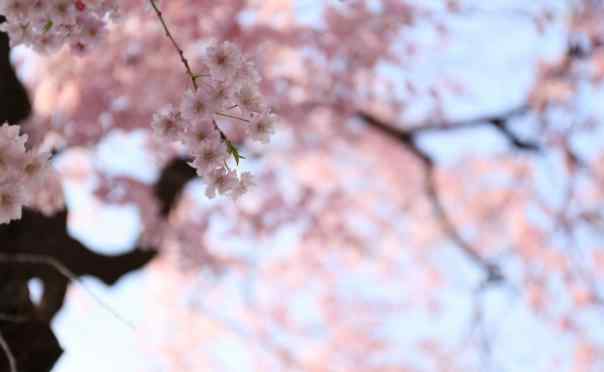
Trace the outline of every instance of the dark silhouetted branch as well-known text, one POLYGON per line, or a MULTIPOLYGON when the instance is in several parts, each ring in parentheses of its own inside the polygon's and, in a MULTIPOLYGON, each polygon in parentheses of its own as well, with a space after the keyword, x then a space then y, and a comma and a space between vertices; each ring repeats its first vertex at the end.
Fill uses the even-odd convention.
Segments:
MULTIPOLYGON (((31 112, 31 105, 26 90, 17 77, 10 61, 10 56, 9 39, 6 33, 0 32, 0 121, 0 125, 5 122, 13 124, 19 123, 28 117, 31 112)), ((0 15, 0 23, 4 22, 5 18, 0 15)))
POLYGON ((481 127, 491 127, 499 132, 511 145, 517 149, 525 151, 537 152, 541 150, 538 143, 531 141, 523 140, 510 129, 508 124, 510 120, 526 114, 530 107, 526 105, 521 105, 498 114, 481 116, 466 120, 446 122, 444 123, 426 123, 404 130, 405 134, 412 137, 418 135, 432 132, 451 131, 481 127))
MULTIPOLYGON (((48 323, 34 320, 20 323, 8 323, 4 324, 0 321, 0 328, 6 342, 9 346, 15 360, 14 361, 18 372, 41 372, 50 371, 58 359, 62 355, 63 350, 48 323)), ((1 359, 0 364, 0 371, 10 371, 8 363, 1 359)))
MULTIPOLYGON (((434 166, 434 162, 431 156, 417 146, 416 137, 418 130, 412 131, 406 131, 395 127, 386 123, 367 113, 360 113, 359 117, 369 124, 372 128, 376 129, 390 137, 395 139, 420 160, 423 167, 424 175, 424 182, 427 196, 432 206, 433 211, 443 231, 464 254, 469 259, 482 269, 486 275, 485 282, 491 284, 500 282, 504 280, 503 274, 497 265, 490 262, 479 254, 476 249, 463 239, 447 212, 441 200, 435 177, 434 166)), ((471 123, 478 122, 473 120, 471 123)))
POLYGON ((67 233, 67 211, 61 212, 50 218, 34 211, 25 209, 21 220, 15 221, 7 225, 0 226, 0 241, 6 244, 0 260, 0 283, 14 281, 26 281, 32 278, 39 278, 43 281, 45 290, 39 310, 39 316, 43 319, 50 320, 62 306, 65 294, 69 281, 64 271, 57 268, 65 268, 71 272, 74 277, 89 275, 97 277, 110 286, 125 274, 142 267, 155 256, 154 252, 137 249, 121 255, 113 256, 100 255, 88 249, 67 233), (44 262, 40 259, 19 259, 19 257, 46 257, 44 262), (8 260, 12 256, 14 260, 8 260))
POLYGON ((182 190, 189 181, 196 177, 196 171, 183 159, 173 159, 164 169, 159 179, 154 187, 154 193, 160 204, 160 212, 163 217, 166 217, 172 208, 173 208, 177 198, 181 194, 182 190))

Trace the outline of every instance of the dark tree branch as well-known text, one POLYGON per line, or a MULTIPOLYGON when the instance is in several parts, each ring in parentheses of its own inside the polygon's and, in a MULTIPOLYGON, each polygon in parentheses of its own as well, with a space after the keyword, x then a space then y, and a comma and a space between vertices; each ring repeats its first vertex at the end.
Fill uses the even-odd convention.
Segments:
POLYGON ((170 211, 174 206, 174 204, 185 186, 189 181, 196 177, 196 171, 188 164, 186 160, 177 158, 170 162, 164 169, 159 179, 154 187, 154 193, 160 204, 160 212, 162 217, 166 217, 170 211))
POLYGON ((423 132, 465 129, 487 125, 491 125, 495 122, 500 121, 508 122, 507 121, 516 117, 524 115, 529 111, 530 107, 524 104, 496 114, 488 114, 483 116, 479 116, 475 118, 455 121, 451 121, 435 123, 423 123, 407 130, 413 134, 417 134, 423 132))
MULTIPOLYGON (((35 320, 17 323, 8 323, 0 322, 0 328, 14 356, 18 372, 44 372, 49 371, 61 355, 63 351, 57 339, 53 333, 48 323, 35 320)), ((7 362, 0 358, 0 371, 9 371, 7 362)))
MULTIPOLYGON (((113 256, 101 255, 89 250, 79 242, 67 234, 67 210, 52 217, 47 217, 37 212, 25 208, 22 219, 7 225, 0 226, 0 241, 7 243, 4 254, 26 254, 50 257, 68 268, 77 276, 91 275, 100 279, 108 285, 113 284, 125 274, 142 267, 154 257, 155 253, 138 249, 121 255, 113 256)), ((32 278, 38 278, 42 280, 45 288, 42 302, 39 308, 39 318, 50 320, 62 306, 69 279, 57 272, 54 268, 38 263, 28 263, 0 262, 0 284, 12 281, 26 281, 32 278)))
POLYGON ((446 131, 451 131, 481 127, 491 127, 496 130, 514 147, 519 150, 534 152, 539 152, 541 149, 538 143, 531 141, 523 140, 509 128, 508 122, 517 117, 527 114, 530 107, 527 105, 522 105, 500 113, 481 116, 472 119, 442 123, 425 123, 402 131, 406 134, 411 137, 426 133, 446 131))
POLYGON ((485 283, 496 283, 502 281, 504 278, 499 267, 495 264, 490 262, 480 255, 475 248, 465 240, 461 236, 448 214, 442 202, 437 186, 435 178, 434 167, 424 164, 424 181, 426 189, 426 194, 432 206, 433 211, 436 217, 440 222, 441 227, 445 233, 464 254, 484 271, 486 275, 485 283))
POLYGON ((0 225, 0 242, 2 242, 2 256, 7 259, 0 260, 0 313, 20 317, 28 317, 30 321, 19 324, 0 322, 0 332, 5 333, 8 343, 15 354, 21 371, 49 371, 62 351, 55 341, 49 327, 47 330, 53 338, 45 334, 47 344, 30 344, 31 338, 36 336, 27 332, 43 332, 63 304, 67 288, 72 279, 45 262, 55 262, 67 268, 76 276, 93 275, 108 284, 113 284, 124 275, 142 267, 154 257, 154 252, 137 249, 119 256, 107 256, 98 254, 89 250, 67 234, 67 212, 64 211, 52 217, 47 217, 37 212, 25 209, 21 220, 15 221, 7 225, 0 225), (27 283, 31 278, 39 278, 43 283, 43 295, 39 304, 31 304, 27 283), (27 369, 23 367, 19 356, 29 355, 31 360, 37 360, 39 364, 28 361, 31 368, 27 369), (44 257, 48 260, 19 260, 18 257, 44 257), (15 331, 11 337, 7 330, 8 326, 21 328, 20 333, 15 331), (56 356, 53 360, 42 357, 38 358, 38 353, 45 353, 39 355, 56 356), (57 345, 55 349, 51 350, 52 345, 57 345), (16 259, 10 260, 11 255, 16 259))
MULTIPOLYGON (((0 125, 6 122, 13 124, 19 123, 29 116, 31 112, 31 105, 26 90, 17 77, 10 61, 9 54, 10 54, 9 41, 7 34, 0 32, 0 121, 0 125)), ((4 22, 5 18, 0 15, 0 24, 4 22)))
MULTIPOLYGON (((0 260, 0 315, 0 332, 6 335, 7 342, 14 354, 20 372, 29 371, 48 372, 62 353, 61 349, 49 326, 50 321, 63 305, 67 288, 70 284, 70 278, 43 260, 16 260, 0 260), (30 299, 27 283, 32 278, 41 279, 44 285, 43 296, 39 304, 33 304, 30 299), (37 337, 40 341, 36 343, 30 343, 32 337, 37 337), (13 318, 21 320, 14 323, 13 318)), ((142 267, 156 255, 153 251, 137 248, 130 252, 116 256, 101 255, 91 251, 67 234, 67 210, 52 217, 47 217, 32 210, 24 209, 22 219, 6 225, 0 225, 0 242, 2 242, 3 254, 12 255, 16 258, 26 255, 45 257, 67 268, 77 276, 91 275, 110 285, 114 283, 125 274, 142 267)), ((160 200, 162 216, 167 216, 187 182, 195 177, 195 171, 182 159, 176 159, 166 166, 154 188, 155 195, 160 200)))
MULTIPOLYGON (((432 206, 433 212, 439 222, 442 229, 445 233, 459 249, 463 252, 465 256, 482 269, 486 276, 485 283, 491 284, 500 282, 505 279, 499 267, 495 264, 482 257, 475 248, 465 241, 452 221, 443 204, 438 189, 435 177, 434 166, 434 161, 430 155, 416 145, 416 136, 419 131, 415 130, 408 131, 397 129, 393 126, 386 123, 367 113, 361 112, 358 116, 371 126, 389 137, 394 138, 415 156, 419 159, 423 167, 426 194, 432 206)), ((461 126, 473 126, 482 121, 477 120, 473 120, 461 126)), ((495 118, 489 118, 493 121, 500 120, 495 118)))
POLYGON ((527 151, 532 152, 541 152, 541 147, 536 142, 528 141, 523 140, 513 133, 507 125, 508 117, 502 118, 496 118, 488 122, 502 134, 508 141, 512 146, 519 150, 527 151))
POLYGON ((424 163, 428 167, 432 167, 433 163, 433 159, 419 148, 416 143, 416 131, 410 130, 405 131, 397 128, 378 119, 372 115, 361 111, 358 116, 372 127, 376 129, 390 137, 395 139, 403 145, 424 163))

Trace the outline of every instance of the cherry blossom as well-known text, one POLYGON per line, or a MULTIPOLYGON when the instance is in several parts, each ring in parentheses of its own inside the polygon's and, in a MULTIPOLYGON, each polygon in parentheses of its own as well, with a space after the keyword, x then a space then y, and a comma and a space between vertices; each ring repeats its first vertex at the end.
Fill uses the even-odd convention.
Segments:
POLYGON ((178 111, 171 105, 169 105, 154 114, 151 126, 157 136, 173 141, 179 140, 184 137, 185 130, 183 120, 180 111, 178 111))
POLYGON ((203 176, 208 184, 206 195, 213 198, 217 191, 222 194, 230 193, 237 198, 254 183, 247 172, 244 180, 239 177, 236 171, 230 168, 227 162, 230 153, 234 158, 235 166, 239 165, 241 155, 219 126, 223 119, 230 119, 230 123, 244 128, 251 138, 263 143, 268 143, 270 137, 274 132, 274 126, 278 116, 265 110, 266 105, 259 91, 257 74, 252 64, 245 60, 238 48, 230 42, 219 44, 213 44, 207 47, 200 61, 202 68, 210 73, 197 75, 189 70, 188 61, 185 65, 194 87, 185 91, 177 111, 172 105, 165 107, 154 115, 151 125, 158 137, 181 143, 186 146, 186 152, 195 158, 189 164, 196 169, 198 175, 203 176), (236 116, 239 112, 243 117, 236 116))
MULTIPOLYGON (((186 57, 169 30, 167 21, 163 18, 158 1, 145 2, 146 9, 157 16, 156 22, 160 23, 181 57, 186 73, 193 83, 193 87, 186 90, 178 104, 174 105, 168 102, 152 116, 151 126, 157 137, 168 145, 177 142, 184 144, 187 153, 194 158, 190 164, 195 167, 200 175, 214 172, 215 168, 223 167, 230 180, 239 178, 229 167, 227 157, 232 154, 236 167, 243 158, 221 127, 223 120, 250 129, 253 137, 267 143, 273 123, 262 119, 250 121, 254 116, 263 117, 260 113, 267 108, 258 89, 259 75, 252 61, 246 58, 234 43, 227 41, 207 44, 202 55, 196 55, 195 65, 200 72, 193 72, 186 57)), ((73 52, 78 55, 89 53, 91 48, 103 40, 110 23, 117 18, 120 11, 117 1, 109 0, 81 1, 61 0, 46 1, 34 0, 7 0, 0 3, 0 14, 6 15, 7 21, 0 28, 9 34, 12 46, 23 44, 32 47, 39 52, 49 54, 57 52, 66 44, 70 44, 73 52)), ((229 192, 233 184, 229 181, 209 188, 229 192)), ((30 154, 28 170, 43 165, 30 154)), ((3 156, 11 159, 19 153, 8 146, 3 156)), ((104 121, 113 120, 112 115, 105 112, 104 121)), ((252 182, 247 181, 239 190, 247 189, 252 182)), ((209 180, 223 180, 218 177, 208 177, 209 180)))
POLYGON ((117 2, 113 0, 106 0, 90 2, 66 0, 54 0, 50 1, 34 0, 5 0, 0 3, 0 14, 4 14, 7 18, 6 23, 0 26, 1 29, 9 34, 13 46, 22 44, 30 46, 42 53, 54 53, 66 44, 71 44, 75 51, 81 52, 98 43, 106 27, 108 18, 114 18, 117 11, 117 2))
POLYGON ((17 219, 21 219, 22 208, 25 202, 25 194, 23 189, 16 183, 5 183, 0 185, 0 224, 4 224, 17 219))
POLYGON ((275 130, 275 124, 277 120, 276 116, 272 113, 268 112, 264 112, 263 114, 257 115, 252 119, 248 129, 249 137, 262 143, 268 143, 272 134, 274 134, 275 130))
MULTIPOLYGON (((18 126, 3 124, 0 128, 0 225, 21 218, 21 211, 24 206, 34 204, 38 193, 45 187, 47 178, 52 172, 49 163, 49 153, 42 151, 38 148, 26 149, 27 135, 20 135, 18 126)), ((57 195, 61 195, 55 187, 54 191, 57 195)), ((52 199, 50 204, 59 204, 52 199)), ((49 206, 48 210, 56 209, 49 206)))

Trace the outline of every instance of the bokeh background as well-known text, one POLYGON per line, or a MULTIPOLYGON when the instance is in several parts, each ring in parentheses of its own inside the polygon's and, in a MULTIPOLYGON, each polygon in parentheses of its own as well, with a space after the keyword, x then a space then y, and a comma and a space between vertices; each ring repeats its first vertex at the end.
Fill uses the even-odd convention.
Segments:
MULTIPOLYGON (((125 14, 101 47, 82 58, 63 53, 43 58, 23 49, 13 50, 13 59, 34 100, 34 113, 27 123, 31 137, 57 136, 67 146, 53 161, 62 176, 69 216, 69 233, 92 250, 109 255, 127 252, 144 238, 160 253, 144 269, 127 275, 110 288, 94 278, 84 278, 86 286, 136 327, 134 332, 95 302, 84 289, 71 285, 64 308, 51 323, 65 353, 52 371, 267 371, 348 372, 459 371, 506 372, 543 371, 594 372, 604 370, 604 215, 604 135, 603 131, 604 3, 594 0, 409 1, 297 0, 231 1, 173 0, 162 4, 169 24, 191 59, 209 39, 231 39, 258 62, 265 95, 282 119, 271 145, 259 147, 240 141, 245 159, 240 166, 257 174, 257 186, 239 201, 205 198, 203 179, 189 181, 169 216, 160 219, 149 191, 169 160, 180 152, 157 142, 149 132, 149 117, 163 103, 177 101, 187 76, 153 16, 136 1, 124 1, 125 14)), ((30 285, 33 297, 44 289, 34 280, 30 285)))

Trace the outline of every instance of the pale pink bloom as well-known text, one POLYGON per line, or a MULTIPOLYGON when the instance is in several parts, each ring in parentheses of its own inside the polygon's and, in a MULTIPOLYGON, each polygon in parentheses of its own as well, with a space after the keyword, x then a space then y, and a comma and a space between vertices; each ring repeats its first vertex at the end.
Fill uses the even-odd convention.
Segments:
POLYGON ((37 34, 33 35, 36 37, 42 34, 51 33, 56 30, 59 24, 56 24, 48 13, 46 5, 44 11, 37 14, 31 18, 23 21, 27 23, 31 26, 33 31, 37 34))
POLYGON ((197 89, 196 91, 190 90, 187 91, 184 96, 181 105, 181 110, 183 118, 190 121, 210 119, 215 112, 215 103, 209 93, 204 89, 197 89))
POLYGON ((262 112, 264 109, 263 98, 260 93, 257 87, 254 85, 247 83, 242 85, 238 92, 235 95, 236 103, 241 111, 245 116, 250 116, 249 113, 255 113, 262 112))
POLYGON ((103 1, 97 1, 98 3, 93 8, 94 13, 101 17, 108 14, 110 19, 114 21, 119 20, 121 16, 120 10, 118 6, 118 2, 114 0, 105 0, 103 1))
POLYGON ((11 222, 9 221, 20 219, 22 215, 22 208, 24 204, 24 197, 23 188, 19 185, 15 183, 7 183, 3 184, 0 184, 0 224, 5 224, 11 222))
POLYGON ((63 44, 65 40, 64 35, 60 35, 56 33, 50 32, 44 33, 39 33, 35 35, 31 41, 32 46, 37 52, 42 53, 51 53, 55 52, 60 49, 63 44))
POLYGON ((22 169, 24 153, 16 151, 14 146, 7 145, 9 146, 0 146, 0 182, 7 182, 16 183, 21 181, 24 176, 22 169))
POLYGON ((25 143, 27 142, 28 136, 24 134, 22 136, 20 133, 20 127, 17 125, 9 125, 7 122, 0 127, 0 145, 3 145, 9 143, 15 144, 19 149, 23 149, 25 152, 25 143))
POLYGON ((49 1, 37 0, 30 0, 31 6, 31 14, 37 15, 49 13, 48 12, 49 1))
POLYGON ((86 54, 89 50, 89 44, 85 43, 80 40, 76 40, 72 42, 70 46, 72 51, 76 54, 78 55, 82 55, 86 54))
POLYGON ((275 131, 275 124, 277 120, 277 116, 274 114, 269 112, 265 112, 261 114, 254 117, 251 121, 248 127, 248 134, 250 138, 259 142, 264 143, 268 143, 272 135, 275 131))
POLYGON ((70 24, 74 21, 76 14, 76 9, 73 0, 55 0, 47 3, 47 13, 48 17, 52 20, 54 24, 70 24))
POLYGON ((234 106, 233 102, 233 98, 235 91, 235 84, 225 81, 215 81, 215 82, 209 92, 209 94, 214 103, 213 102, 214 106, 218 109, 227 109, 231 107, 229 106, 234 106))
POLYGON ((238 180, 237 176, 235 171, 221 168, 215 170, 204 175, 204 179, 206 183, 206 197, 212 198, 216 196, 216 193, 226 194, 233 190, 237 186, 238 180))
POLYGON ((24 155, 23 162, 23 173, 28 185, 28 189, 37 189, 40 185, 44 183, 49 171, 49 162, 50 154, 47 152, 40 152, 35 150, 31 150, 24 155))
POLYGON ((214 126, 213 122, 209 120, 197 120, 189 124, 189 129, 186 136, 185 142, 189 148, 192 153, 197 152, 201 145, 206 142, 220 142, 220 135, 218 131, 214 126))
POLYGON ((27 135, 19 135, 19 127, 5 124, 0 127, 0 183, 10 179, 11 179, 15 182, 22 177, 22 166, 26 151, 25 146, 27 139, 27 135))
POLYGON ((43 177, 41 182, 34 185, 29 190, 27 205, 41 212, 46 216, 51 216, 64 209, 65 205, 64 196, 61 181, 59 174, 50 167, 48 167, 45 177, 43 177))
POLYGON ((32 11, 33 1, 29 0, 5 0, 0 2, 0 14, 6 15, 7 19, 23 20, 31 17, 32 11))
POLYGON ((27 23, 22 23, 18 21, 8 21, 0 25, 0 31, 5 32, 10 35, 10 46, 13 47, 26 42, 32 39, 32 31, 31 26, 27 23))
POLYGON ((224 142, 219 139, 212 141, 206 141, 202 143, 198 149, 194 152, 195 158, 191 164, 197 171, 198 175, 203 175, 219 167, 223 167, 228 157, 228 150, 224 142))
POLYGON ((225 43, 213 45, 207 48, 205 62, 211 73, 216 78, 222 80, 228 79, 236 73, 241 64, 241 54, 239 48, 231 42, 223 42, 225 43))
POLYGON ((240 176, 238 183, 234 186, 232 190, 231 195, 234 199, 237 199, 247 192, 249 189, 255 185, 253 178, 253 175, 249 172, 243 172, 240 176))
POLYGON ((102 21, 95 17, 87 15, 82 15, 77 18, 76 26, 77 33, 76 33, 81 42, 86 44, 90 44, 97 43, 101 36, 105 31, 105 22, 102 21))
POLYGON ((6 223, 13 219, 20 218, 21 208, 23 204, 27 203, 27 198, 32 198, 39 193, 45 180, 48 168, 48 164, 49 154, 35 150, 26 151, 25 144, 28 136, 19 134, 19 127, 6 124, 0 127, 0 183, 2 187, 1 201, 4 205, 0 207, 0 223, 6 223))
POLYGON ((242 64, 237 73, 234 79, 241 84, 246 84, 244 83, 256 85, 261 82, 261 77, 257 70, 256 66, 254 62, 250 60, 245 60, 242 64))
POLYGON ((94 0, 89 0, 84 2, 72 0, 2 0, 0 4, 0 14, 7 15, 7 21, 1 28, 10 34, 11 45, 26 44, 43 53, 48 53, 56 51, 66 44, 73 44, 75 50, 80 51, 88 50, 89 46, 97 43, 103 33, 108 17, 111 17, 116 10, 116 1, 105 1, 94 4, 94 0))
POLYGON ((151 125, 155 134, 159 138, 163 138, 172 141, 178 141, 183 135, 183 123, 180 112, 171 105, 167 105, 158 112, 154 114, 151 125))

